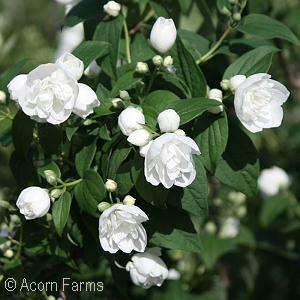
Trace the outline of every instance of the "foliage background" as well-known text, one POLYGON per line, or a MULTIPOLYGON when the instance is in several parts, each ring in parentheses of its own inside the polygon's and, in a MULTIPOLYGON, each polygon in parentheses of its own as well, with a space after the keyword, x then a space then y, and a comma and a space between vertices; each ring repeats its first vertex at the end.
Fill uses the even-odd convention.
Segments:
MULTIPOLYGON (((221 241, 215 241, 208 236, 206 245, 211 256, 203 259, 198 254, 179 251, 170 251, 164 259, 169 267, 173 267, 180 271, 182 275, 180 280, 165 282, 162 288, 156 288, 146 291, 133 287, 126 292, 133 299, 201 299, 205 300, 218 299, 266 299, 279 300, 300 298, 300 246, 299 242, 300 214, 299 200, 300 196, 300 117, 300 54, 299 47, 281 40, 276 40, 275 44, 284 51, 275 54, 270 72, 271 76, 286 85, 291 92, 291 97, 284 106, 284 121, 280 128, 265 130, 259 134, 249 134, 259 152, 261 169, 276 165, 286 170, 292 176, 292 185, 289 192, 285 192, 274 198, 275 207, 268 208, 267 218, 262 217, 266 204, 259 195, 254 199, 247 199, 246 205, 247 215, 241 218, 241 223, 249 232, 245 245, 236 239, 221 241)), ((34 57, 32 61, 26 65, 24 72, 28 72, 39 64, 52 61, 57 45, 56 35, 64 16, 63 7, 51 0, 1 0, 0 5, 0 73, 23 57, 34 57)), ((281 1, 277 0, 250 0, 246 10, 252 13, 263 13, 281 21, 292 29, 295 34, 300 38, 300 3, 296 0, 281 1)), ((84 299, 121 299, 121 291, 114 288, 107 262, 102 262, 83 271, 77 278, 104 281, 105 291, 100 295, 80 295, 84 299)), ((229 196, 231 190, 224 186, 217 186, 210 195, 208 220, 203 220, 201 224, 197 224, 199 229, 209 220, 215 221, 223 215, 235 213, 229 196)), ((0 200, 7 200, 15 189, 15 183, 8 164, 12 146, 5 147, 6 141, 2 138, 1 143, 5 146, 0 148, 0 200)), ((213 34, 196 6, 179 20, 180 28, 198 31, 209 38, 213 38, 213 34)), ((203 70, 211 87, 218 87, 224 68, 224 55, 218 55, 213 61, 206 64, 203 70)), ((64 271, 62 262, 48 271, 54 274, 64 271)), ((1 134, 10 127, 9 121, 2 121, 0 125, 1 134)), ((1 201, 0 222, 4 223, 5 209, 1 201)), ((116 283, 122 289, 124 282, 128 282, 127 274, 116 283)), ((97 249, 90 249, 85 255, 97 255, 97 249)), ((168 1, 160 1, 168 7, 168 1)), ((13 274, 19 270, 12 267, 13 274)), ((220 33, 224 28, 216 28, 220 33)), ((31 230, 29 225, 25 230, 31 230)), ((49 266, 54 263, 49 260, 49 266)), ((211 20, 215 21, 216 14, 211 20)))

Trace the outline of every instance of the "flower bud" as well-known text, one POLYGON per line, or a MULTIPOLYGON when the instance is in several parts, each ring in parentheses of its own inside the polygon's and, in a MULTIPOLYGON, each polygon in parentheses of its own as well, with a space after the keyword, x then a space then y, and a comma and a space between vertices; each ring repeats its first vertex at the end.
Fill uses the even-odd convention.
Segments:
POLYGON ((229 80, 227 79, 223 79, 220 83, 221 88, 226 91, 227 90, 229 89, 228 82, 229 84, 229 80))
POLYGON ((95 121, 90 119, 87 119, 83 121, 83 125, 86 126, 88 126, 94 123, 95 123, 95 121))
POLYGON ((185 132, 181 129, 178 129, 174 131, 174 133, 179 135, 182 136, 186 136, 185 132))
POLYGON ((46 170, 44 171, 45 177, 48 183, 52 185, 56 185, 57 183, 57 175, 51 170, 46 170))
POLYGON ((126 90, 120 90, 119 96, 121 96, 119 97, 125 101, 129 101, 131 98, 129 94, 126 90))
POLYGON ((8 249, 4 252, 3 256, 4 254, 4 257, 8 258, 12 258, 14 256, 14 252, 10 249, 8 249))
POLYGON ((147 63, 143 62, 138 62, 136 66, 136 72, 143 74, 149 72, 149 68, 147 63))
POLYGON ((105 184, 105 187, 108 192, 115 192, 117 188, 117 184, 114 180, 108 179, 107 180, 105 184))
POLYGON ((139 154, 143 157, 145 157, 146 156, 148 151, 150 147, 153 142, 153 140, 149 141, 146 145, 140 147, 139 154))
POLYGON ((210 221, 206 223, 204 227, 205 231, 210 234, 212 234, 216 233, 217 229, 217 227, 215 223, 211 221, 210 221))
POLYGON ((180 116, 172 109, 168 109, 163 111, 158 115, 157 119, 159 127, 162 133, 163 132, 173 132, 178 129, 180 121, 180 116))
POLYGON ((228 85, 229 88, 234 91, 246 80, 246 76, 244 75, 236 75, 234 76, 229 80, 228 85))
POLYGON ((163 63, 163 58, 159 55, 155 55, 152 59, 152 61, 156 67, 160 67, 163 63))
POLYGON ((65 191, 62 189, 53 189, 52 191, 51 189, 50 196, 52 201, 53 201, 61 196, 61 194, 65 191))
MULTIPOLYGON (((211 89, 208 94, 208 98, 216 100, 220 102, 222 102, 222 91, 218 89, 211 89)), ((209 112, 213 114, 217 114, 223 111, 223 106, 221 105, 217 107, 215 107, 208 109, 208 113, 209 112)))
POLYGON ((223 6, 221 10, 221 13, 227 16, 231 16, 231 13, 229 9, 225 6, 223 6))
POLYGON ((118 98, 114 98, 113 100, 112 98, 112 106, 116 109, 124 108, 124 104, 122 99, 118 98))
POLYGON ((126 195, 123 201, 123 204, 128 205, 134 205, 136 200, 135 198, 130 195, 126 195))
POLYGON ((110 16, 115 17, 119 15, 121 9, 121 5, 118 3, 114 1, 110 1, 106 3, 103 7, 104 11, 110 16))
POLYGON ((151 138, 152 137, 150 133, 145 129, 139 129, 132 132, 127 139, 127 141, 136 146, 142 146, 146 145, 151 138))
POLYGON ((150 36, 150 43, 152 47, 161 53, 165 53, 166 52, 174 45, 176 38, 177 33, 175 25, 172 19, 166 19, 163 17, 159 17, 154 24, 151 31, 150 36))
POLYGON ((169 67, 173 65, 173 58, 171 56, 167 56, 164 60, 163 63, 164 67, 169 67))
POLYGON ((97 207, 100 212, 103 212, 107 209, 111 207, 111 204, 107 202, 102 202, 100 203, 99 203, 97 207))
POLYGON ((4 91, 0 90, 0 104, 5 104, 6 99, 6 95, 4 91))
POLYGON ((239 218, 243 218, 247 213, 247 209, 246 206, 241 206, 236 209, 236 214, 239 218))
POLYGON ((233 19, 238 22, 241 20, 241 14, 237 12, 233 14, 233 19))
POLYGON ((84 70, 84 75, 85 75, 90 78, 93 78, 99 75, 101 71, 101 69, 98 65, 95 60, 84 70))
POLYGON ((145 124, 145 119, 144 115, 140 110, 140 109, 130 106, 129 107, 122 111, 118 118, 118 124, 120 128, 120 129, 124 135, 128 136, 134 131, 139 129, 143 129, 142 124, 145 124))

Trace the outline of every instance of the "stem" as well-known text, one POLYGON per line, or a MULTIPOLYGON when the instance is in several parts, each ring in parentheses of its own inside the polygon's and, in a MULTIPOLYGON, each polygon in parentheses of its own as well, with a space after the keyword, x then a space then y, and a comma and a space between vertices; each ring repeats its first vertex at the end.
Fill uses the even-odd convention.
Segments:
POLYGON ((154 80, 157 74, 157 69, 156 67, 151 75, 148 87, 147 88, 145 95, 147 95, 150 91, 152 87, 154 80))
POLYGON ((6 118, 12 120, 13 120, 13 118, 11 114, 9 113, 11 112, 5 112, 1 110, 0 111, 0 115, 2 115, 6 118))
POLYGON ((216 51, 223 41, 231 31, 232 29, 229 25, 226 30, 213 47, 204 55, 199 59, 195 62, 198 64, 199 64, 206 61, 210 59, 215 51, 216 51))
POLYGON ((125 37, 126 51, 127 60, 129 64, 131 63, 130 46, 130 39, 129 35, 128 28, 125 17, 124 17, 123 21, 123 25, 125 37))
POLYGON ((61 180, 58 179, 58 181, 62 184, 54 187, 52 188, 55 189, 56 189, 69 187, 77 184, 81 182, 82 181, 81 177, 80 179, 70 182, 66 183, 61 180))

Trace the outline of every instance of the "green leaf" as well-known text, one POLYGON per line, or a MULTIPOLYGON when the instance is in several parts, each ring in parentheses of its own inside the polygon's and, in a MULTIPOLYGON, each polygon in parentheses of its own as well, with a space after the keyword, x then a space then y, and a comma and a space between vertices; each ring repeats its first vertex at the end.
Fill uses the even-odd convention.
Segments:
POLYGON ((284 24, 266 15, 260 14, 249 14, 242 19, 240 24, 237 29, 241 32, 262 38, 267 39, 280 38, 291 42, 299 46, 299 40, 295 34, 284 24))
POLYGON ((202 248, 200 238, 193 225, 190 218, 189 214, 183 210, 172 207, 170 207, 166 210, 161 210, 156 208, 152 206, 144 209, 146 211, 150 221, 145 222, 144 225, 148 234, 149 238, 149 243, 158 246, 165 248, 179 250, 177 249, 193 252, 202 252, 202 248))
POLYGON ((182 188, 174 187, 171 188, 167 199, 167 203, 171 205, 176 206, 185 210, 199 217, 203 217, 207 215, 208 209, 208 190, 206 174, 205 170, 200 160, 199 156, 194 156, 195 167, 196 169, 197 175, 194 181, 190 185, 183 189, 182 188))
POLYGON ((80 183, 76 185, 74 190, 76 199, 81 209, 93 216, 99 217, 99 213, 97 209, 98 204, 106 197, 106 192, 103 181, 99 174, 93 170, 87 170, 84 174, 83 179, 80 183))
POLYGON ((107 179, 108 178, 114 180, 116 176, 116 174, 119 168, 128 156, 132 149, 132 147, 124 147, 124 145, 122 142, 115 150, 112 154, 109 160, 108 175, 107 179))
POLYGON ((68 220, 70 210, 71 202, 72 199, 70 193, 66 191, 54 202, 52 209, 52 215, 55 228, 59 236, 61 236, 64 228, 68 220))
POLYGON ((140 15, 142 15, 148 3, 148 0, 139 0, 138 2, 140 15))
POLYGON ((83 0, 85 1, 80 1, 79 3, 72 7, 72 8, 68 13, 65 19, 64 24, 67 26, 71 27, 83 21, 92 19, 97 18, 101 20, 106 14, 103 10, 103 5, 107 3, 107 1, 105 0, 83 0))
POLYGON ((75 155, 75 165, 77 173, 82 177, 86 170, 88 170, 90 167, 94 158, 96 152, 97 146, 96 147, 97 140, 94 140, 90 145, 83 147, 83 149, 75 155))
POLYGON ((165 109, 166 105, 173 102, 174 101, 179 100, 179 97, 175 94, 170 91, 166 90, 157 90, 148 94, 145 98, 143 106, 150 106, 154 108, 159 112, 163 111, 165 109))
POLYGON ((38 134, 39 140, 42 147, 44 148, 45 152, 51 153, 54 154, 59 154, 61 151, 62 147, 63 135, 63 131, 61 127, 53 125, 49 123, 39 123, 37 124, 38 134))
POLYGON ((210 108, 219 106, 220 102, 212 99, 206 98, 193 98, 189 99, 184 99, 176 101, 173 101, 167 104, 164 108, 165 109, 173 109, 179 114, 180 118, 180 124, 182 125, 186 123, 187 123, 200 115, 205 111, 210 108))
POLYGON ((189 88, 193 97, 204 97, 207 91, 207 87, 206 80, 200 68, 196 63, 194 58, 188 49, 184 45, 179 36, 178 35, 176 42, 176 47, 171 48, 171 55, 174 59, 174 65, 177 71, 176 74, 181 75, 185 82, 189 88))
POLYGON ((221 182, 253 198, 257 192, 257 181, 259 174, 259 164, 257 151, 250 138, 237 126, 229 125, 229 134, 227 146, 225 151, 218 163, 215 175, 221 182))
POLYGON ((221 113, 216 115, 209 113, 205 113, 198 118, 194 128, 195 128, 193 134, 197 136, 194 138, 196 142, 199 146, 201 153, 200 157, 204 165, 208 171, 212 174, 214 174, 219 160, 226 147, 228 136, 228 129, 227 116, 225 110, 221 113))
POLYGON ((149 42, 147 38, 142 34, 140 33, 136 33, 132 42, 130 46, 131 56, 132 63, 140 62, 149 60, 156 55, 156 52, 150 47, 149 46, 149 42))
POLYGON ((83 61, 84 65, 86 69, 94 60, 107 54, 108 52, 109 47, 109 43, 101 41, 84 41, 74 49, 73 54, 78 58, 83 61))
POLYGON ((131 176, 131 170, 133 162, 131 161, 128 162, 124 164, 119 168, 115 178, 115 180, 117 183, 118 187, 117 187, 119 195, 124 196, 129 193, 129 191, 133 188, 134 184, 134 183, 131 176))
POLYGON ((188 13, 190 9, 192 4, 192 0, 179 0, 178 2, 182 12, 184 13, 182 14, 186 14, 188 13))
POLYGON ((249 76, 253 74, 260 73, 267 73, 271 65, 272 61, 273 54, 279 50, 272 46, 262 46, 248 52, 241 56, 232 63, 229 66, 224 73, 223 79, 229 79, 234 76, 239 74, 240 75, 244 75, 249 76))
POLYGON ((27 62, 31 60, 30 58, 26 58, 21 60, 4 71, 0 76, 0 90, 6 91, 8 83, 20 72, 27 63, 27 62))
POLYGON ((14 146, 16 151, 25 156, 26 155, 29 148, 33 139, 33 131, 35 123, 33 120, 32 120, 20 110, 16 115, 13 120, 12 127, 12 138, 14 146))
POLYGON ((291 205, 291 196, 287 193, 282 192, 278 194, 264 199, 260 213, 259 218, 260 222, 264 228, 271 224, 274 219, 282 213, 286 211, 291 205))
POLYGON ((161 16, 167 18, 169 18, 169 15, 166 9, 161 5, 156 2, 152 1, 149 1, 149 3, 151 6, 156 16, 156 17, 160 17, 161 16))
POLYGON ((110 94, 112 98, 116 97, 119 95, 119 91, 122 90, 129 90, 135 87, 137 83, 141 82, 142 80, 141 75, 136 73, 134 69, 131 69, 120 77, 113 85, 113 87, 110 94))
POLYGON ((44 171, 48 170, 52 170, 57 176, 59 179, 61 176, 61 172, 59 166, 53 161, 52 161, 46 165, 42 167, 40 167, 38 168, 38 172, 44 179, 45 177, 44 171))
POLYGON ((106 42, 110 44, 109 49, 108 55, 104 58, 101 64, 101 68, 111 77, 116 80, 117 78, 117 63, 119 55, 119 49, 122 30, 123 21, 123 17, 124 16, 120 15, 116 17, 99 23, 95 31, 93 38, 95 40, 106 42))

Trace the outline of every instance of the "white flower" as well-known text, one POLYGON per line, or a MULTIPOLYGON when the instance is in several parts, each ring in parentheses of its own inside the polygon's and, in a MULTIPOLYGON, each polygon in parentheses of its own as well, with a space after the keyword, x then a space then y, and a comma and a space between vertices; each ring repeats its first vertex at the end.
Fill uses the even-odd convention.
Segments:
POLYGON ((235 90, 246 80, 246 76, 244 75, 236 75, 234 76, 229 80, 228 85, 229 88, 234 91, 235 90))
POLYGON ((118 3, 114 1, 111 1, 107 2, 103 7, 104 11, 109 15, 115 17, 119 15, 121 9, 121 5, 118 3))
POLYGON ((281 188, 285 188, 289 187, 290 183, 290 179, 287 173, 282 169, 276 166, 266 169, 262 170, 260 175, 258 179, 258 187, 262 194, 266 196, 272 196, 277 194, 281 188))
POLYGON ((93 107, 97 106, 100 104, 95 93, 89 86, 78 82, 68 74, 66 70, 57 64, 50 63, 48 64, 42 64, 32 71, 27 75, 22 74, 17 76, 8 84, 8 88, 11 99, 16 101, 20 106, 24 113, 39 122, 48 122, 52 124, 59 124, 67 120, 72 112, 84 118, 88 115, 93 112, 93 107))
POLYGON ((239 220, 235 218, 231 217, 226 218, 223 223, 219 234, 221 238, 232 238, 238 235, 239 229, 239 220))
POLYGON ((250 131, 255 133, 260 131, 264 128, 271 128, 280 126, 283 116, 283 111, 281 105, 286 101, 290 94, 284 85, 274 80, 270 79, 271 75, 262 73, 260 74, 255 74, 250 76, 240 85, 238 87, 235 92, 234 105, 237 116, 243 125, 250 131))
POLYGON ((127 141, 136 146, 144 146, 148 143, 152 136, 149 132, 148 130, 143 129, 139 129, 132 132, 127 139, 127 141))
POLYGON ((161 53, 165 53, 166 52, 174 45, 176 38, 177 33, 175 25, 172 19, 166 19, 163 17, 159 17, 154 24, 151 31, 150 36, 150 42, 151 46, 161 53))
POLYGON ((50 206, 50 197, 47 191, 39 187, 33 186, 27 188, 23 190, 19 196, 17 201, 16 204, 20 211, 20 213, 24 215, 26 219, 30 220, 42 217, 48 213, 50 206))
POLYGON ((78 2, 78 0, 54 0, 57 2, 63 5, 67 5, 72 4, 78 2))
MULTIPOLYGON (((211 89, 208 94, 208 98, 216 100, 222 103, 222 97, 223 99, 222 91, 218 89, 211 89)), ((223 111, 223 105, 222 105, 208 109, 208 113, 209 112, 213 114, 217 114, 223 111)))
POLYGON ((167 188, 169 188, 174 185, 181 187, 185 187, 192 183, 196 176, 196 172, 192 154, 200 154, 200 151, 197 145, 191 138, 171 133, 165 133, 154 140, 149 149, 145 158, 144 169, 146 180, 155 186, 161 183, 167 188))
POLYGON ((77 98, 72 111, 75 114, 81 117, 81 118, 85 118, 92 113, 93 113, 93 108, 98 106, 101 104, 100 103, 95 92, 87 85, 82 83, 78 83, 79 91, 77 98))
POLYGON ((133 255, 130 262, 128 262, 126 266, 126 270, 130 272, 130 276, 133 283, 146 289, 147 289, 155 285, 156 286, 160 287, 164 281, 168 276, 168 270, 165 264, 159 256, 161 255, 159 248, 155 247, 154 248, 148 249, 143 253, 138 253, 133 255))
POLYGON ((64 52, 64 54, 57 59, 55 63, 65 70, 68 74, 76 80, 78 80, 82 77, 84 70, 84 65, 82 61, 72 54, 68 52, 64 52))
POLYGON ((139 129, 143 129, 141 124, 145 124, 145 118, 143 113, 138 109, 131 106, 122 111, 118 118, 118 124, 120 128, 120 129, 124 135, 128 136, 134 131, 139 129))
POLYGON ((111 253, 115 253, 119 250, 129 254, 132 250, 139 252, 144 252, 147 242, 147 237, 146 232, 141 223, 148 220, 147 216, 141 209, 134 205, 115 204, 102 213, 99 219, 99 237, 100 243, 103 249, 111 253))
POLYGON ((179 127, 180 120, 180 116, 172 109, 168 109, 163 111, 158 115, 157 119, 159 127, 161 132, 172 132, 176 131, 179 127))

